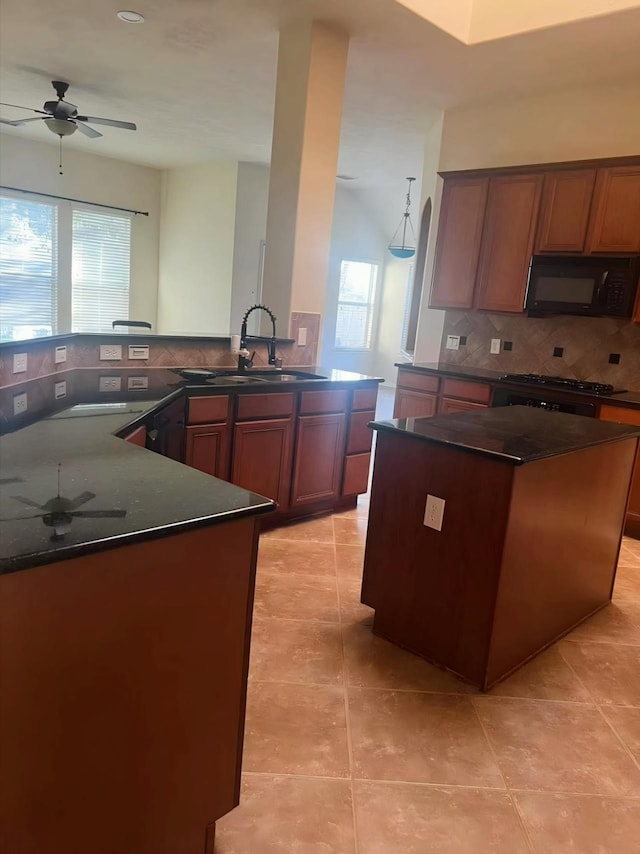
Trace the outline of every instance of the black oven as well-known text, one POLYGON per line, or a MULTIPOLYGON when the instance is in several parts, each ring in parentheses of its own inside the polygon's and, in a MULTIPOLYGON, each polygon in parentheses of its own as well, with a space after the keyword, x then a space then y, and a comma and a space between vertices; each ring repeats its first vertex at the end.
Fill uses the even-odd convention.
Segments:
POLYGON ((491 406, 508 406, 523 405, 543 409, 550 412, 562 412, 592 417, 596 415, 596 405, 588 401, 567 400, 541 391, 513 390, 506 388, 495 388, 491 406))
POLYGON ((541 256, 533 256, 530 266, 526 300, 526 308, 530 316, 544 316, 562 314, 593 316, 630 317, 633 311, 634 302, 640 271, 640 257, 597 257, 541 256))

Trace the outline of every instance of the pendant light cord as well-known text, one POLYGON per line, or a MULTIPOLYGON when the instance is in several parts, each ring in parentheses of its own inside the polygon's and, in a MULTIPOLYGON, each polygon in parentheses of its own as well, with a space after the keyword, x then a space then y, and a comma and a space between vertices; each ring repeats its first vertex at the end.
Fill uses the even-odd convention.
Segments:
POLYGON ((63 176, 62 163, 62 135, 60 135, 59 138, 59 174, 63 176))

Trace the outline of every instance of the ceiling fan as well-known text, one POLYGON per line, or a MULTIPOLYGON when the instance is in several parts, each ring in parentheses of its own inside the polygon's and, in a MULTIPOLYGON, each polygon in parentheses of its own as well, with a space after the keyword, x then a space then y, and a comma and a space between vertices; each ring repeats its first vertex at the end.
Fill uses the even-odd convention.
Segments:
POLYGON ((137 129, 135 123, 84 115, 78 115, 78 107, 63 99, 69 87, 68 83, 60 81, 51 81, 56 92, 58 99, 45 102, 42 110, 4 103, 0 102, 0 105, 28 110, 40 114, 39 117, 13 120, 0 119, 0 123, 16 127, 35 121, 44 121, 48 129, 60 137, 72 135, 77 130, 90 138, 97 138, 103 135, 92 127, 86 122, 135 131, 137 129))

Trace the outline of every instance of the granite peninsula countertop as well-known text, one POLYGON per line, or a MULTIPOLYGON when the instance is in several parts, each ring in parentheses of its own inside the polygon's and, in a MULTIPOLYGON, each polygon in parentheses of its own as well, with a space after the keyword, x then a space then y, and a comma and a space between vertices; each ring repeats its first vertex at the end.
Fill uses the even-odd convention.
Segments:
MULTIPOLYGON (((461 366, 452 364, 431 362, 423 363, 409 363, 397 362, 395 367, 420 373, 435 374, 448 377, 488 383, 504 387, 512 387, 531 390, 535 388, 539 393, 543 388, 511 381, 507 382, 501 380, 507 370, 495 371, 489 369, 461 366)), ((609 405, 640 409, 640 391, 631 390, 610 395, 597 395, 571 389, 544 388, 544 393, 550 395, 574 396, 594 402, 605 403, 609 405)))
POLYGON ((492 458, 515 465, 520 465, 584 449, 598 445, 640 436, 640 427, 620 424, 565 413, 549 412, 526 406, 510 406, 425 418, 409 418, 390 421, 374 421, 370 425, 374 430, 402 435, 408 439, 435 443, 492 458))
MULTIPOLYGON (((63 376, 59 374, 28 382, 31 411, 18 419, 4 418, 0 424, 6 435, 0 436, 0 574, 29 568, 93 551, 109 550, 121 544, 178 533, 188 529, 226 522, 245 516, 266 513, 275 508, 275 502, 116 437, 123 429, 147 422, 158 408, 185 395, 240 394, 351 387, 359 383, 378 384, 379 379, 344 371, 313 368, 297 371, 323 375, 321 379, 301 378, 281 385, 266 383, 236 387, 184 380, 171 369, 77 369, 66 372, 67 398, 54 401, 54 386, 63 376), (79 514, 66 523, 63 538, 51 540, 52 528, 46 524, 47 503, 58 495, 58 473, 60 477, 59 494, 69 499, 85 499, 73 509, 79 514), (99 380, 106 375, 121 377, 123 392, 99 393, 99 380), (147 390, 128 390, 130 377, 147 377, 147 390)), ((0 390, 6 413, 21 385, 0 390)))

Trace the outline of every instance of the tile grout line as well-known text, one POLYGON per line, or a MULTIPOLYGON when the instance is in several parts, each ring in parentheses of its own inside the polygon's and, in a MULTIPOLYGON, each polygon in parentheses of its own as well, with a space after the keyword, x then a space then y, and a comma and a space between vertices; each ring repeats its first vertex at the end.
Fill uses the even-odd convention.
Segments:
POLYGON ((469 700, 474 712, 476 718, 482 731, 494 761, 502 779, 507 796, 514 810, 531 854, 536 854, 536 850, 518 806, 517 802, 510 789, 497 754, 487 729, 481 717, 473 697, 471 696, 469 700))

